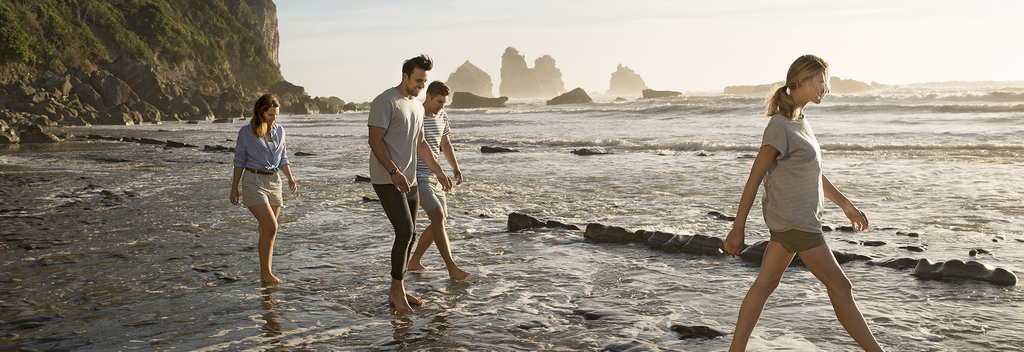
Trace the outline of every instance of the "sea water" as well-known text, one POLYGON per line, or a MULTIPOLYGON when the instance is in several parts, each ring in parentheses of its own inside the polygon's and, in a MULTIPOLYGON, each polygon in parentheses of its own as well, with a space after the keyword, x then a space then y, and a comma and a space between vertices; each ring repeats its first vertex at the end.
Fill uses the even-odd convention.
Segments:
MULTIPOLYGON (((708 215, 711 210, 734 215, 766 122, 762 97, 691 93, 672 98, 615 100, 604 96, 589 104, 549 106, 538 100, 514 100, 501 109, 449 109, 453 145, 466 181, 449 192, 449 234, 455 260, 473 276, 463 281, 451 281, 435 248, 422 261, 431 270, 407 274, 406 290, 427 302, 413 314, 396 314, 386 302, 393 231, 370 187, 354 178, 368 174, 367 112, 280 117, 299 191, 285 197, 275 249, 274 271, 285 283, 267 289, 258 284, 256 221, 247 210, 227 202, 234 153, 78 138, 60 144, 11 146, 0 150, 0 171, 6 179, 0 213, 0 321, 0 349, 255 351, 373 350, 558 351, 595 350, 626 343, 662 350, 711 351, 727 350, 742 297, 758 273, 758 265, 737 258, 666 252, 638 244, 591 243, 577 230, 543 228, 508 232, 505 221, 512 211, 583 227, 590 223, 724 238, 733 224, 708 215), (681 340, 672 325, 707 326, 730 334, 723 338, 681 340), (516 153, 482 154, 481 146, 511 147, 516 153), (581 147, 612 154, 584 156, 571 153, 581 147)), ((1024 195, 1020 188, 1024 163, 1024 89, 899 89, 831 96, 804 111, 822 148, 825 173, 871 220, 867 232, 826 232, 831 248, 881 260, 899 258, 976 261, 1024 275, 1024 195), (863 246, 863 241, 885 241, 883 246, 863 246), (988 254, 968 255, 971 249, 984 249, 988 254)), ((927 281, 900 270, 853 261, 843 265, 865 318, 881 344, 892 351, 1024 350, 1024 295, 1019 288, 968 280, 927 281)), ((769 300, 749 345, 750 350, 851 351, 859 349, 835 318, 824 286, 804 267, 793 266, 769 300)), ((140 137, 231 148, 244 121, 228 124, 166 122, 162 125, 66 127, 59 130, 78 136, 140 137)), ((768 238, 757 200, 746 225, 748 245, 768 238)), ((850 224, 838 207, 827 202, 823 223, 836 228, 850 224)), ((421 211, 418 229, 430 223, 421 211)))

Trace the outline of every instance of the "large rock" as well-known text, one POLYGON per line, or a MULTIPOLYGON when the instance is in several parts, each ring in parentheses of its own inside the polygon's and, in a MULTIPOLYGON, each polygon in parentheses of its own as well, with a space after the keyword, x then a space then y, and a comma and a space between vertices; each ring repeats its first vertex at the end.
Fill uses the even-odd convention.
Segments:
POLYGON ((328 97, 318 97, 313 100, 316 102, 318 109, 321 114, 337 114, 343 112, 345 103, 340 98, 334 97, 326 98, 328 97))
POLYGON ((99 123, 105 125, 137 125, 142 123, 142 114, 136 111, 132 111, 126 104, 122 104, 109 109, 105 113, 100 116, 99 123))
POLYGON ((170 106, 169 92, 165 91, 161 83, 155 68, 145 60, 130 58, 126 56, 121 56, 113 62, 105 67, 106 70, 123 81, 137 94, 138 98, 161 110, 168 110, 170 106))
POLYGON ((457 68, 454 72, 450 74, 446 83, 453 92, 463 92, 470 93, 476 96, 487 98, 493 98, 493 86, 491 78, 488 74, 471 63, 467 60, 464 64, 457 68))
POLYGON ((58 76, 54 76, 47 80, 44 85, 45 87, 55 89, 59 94, 63 96, 67 96, 71 91, 72 87, 73 88, 69 73, 58 76))
POLYGON ((845 80, 835 76, 831 76, 829 82, 830 88, 830 92, 842 94, 857 93, 874 90, 874 89, 870 84, 850 79, 845 80))
POLYGON ((661 91, 650 89, 644 89, 642 92, 643 98, 648 99, 667 97, 678 96, 682 94, 681 92, 673 91, 661 91))
POLYGON ((452 96, 452 101, 448 107, 456 109, 463 108, 480 108, 503 107, 505 102, 509 99, 508 97, 488 98, 480 96, 467 92, 455 91, 452 96))
MULTIPOLYGON (((269 92, 278 96, 279 100, 283 99, 283 96, 290 93, 292 98, 296 99, 307 94, 306 93, 303 87, 295 85, 287 81, 282 80, 270 86, 268 89, 269 92)), ((282 105, 283 105, 287 102, 281 101, 282 105)), ((288 101, 287 103, 294 103, 294 101, 288 101)))
POLYGON ((281 111, 293 114, 312 115, 320 114, 317 102, 308 96, 303 96, 298 99, 298 101, 290 106, 286 107, 282 107, 281 111))
POLYGON ((547 101, 546 105, 578 104, 589 103, 593 101, 591 97, 581 88, 578 87, 573 90, 558 96, 552 99, 547 101))
POLYGON ((584 238, 597 242, 625 243, 634 241, 635 235, 636 233, 621 227, 609 226, 596 223, 592 223, 587 225, 584 235, 584 238))
POLYGON ((1017 277, 1011 272, 1002 268, 996 268, 974 261, 965 262, 958 260, 951 260, 944 262, 933 262, 927 259, 920 259, 912 274, 920 278, 937 280, 960 279, 964 279, 984 281, 1004 286, 1014 286, 1017 282, 1017 277))
POLYGON ((143 122, 157 123, 162 121, 162 114, 160 110, 146 101, 141 101, 131 106, 130 110, 139 113, 142 121, 143 122))
MULTIPOLYGON (((102 97, 104 107, 111 107, 123 104, 133 104, 139 101, 139 98, 129 85, 106 70, 93 72, 90 83, 102 97)), ((97 109, 102 108, 97 105, 97 109)))
POLYGON ((73 87, 73 92, 77 95, 80 102, 89 106, 90 106, 98 111, 104 107, 102 96, 89 84, 81 83, 73 87))
POLYGON ((45 132, 40 124, 34 124, 29 126, 29 128, 20 135, 20 143, 53 143, 62 142, 63 140, 49 132, 45 132))
POLYGON ((547 55, 535 60, 535 68, 528 68, 525 57, 512 47, 508 47, 502 57, 501 76, 501 82, 499 86, 499 95, 514 98, 545 98, 552 97, 565 92, 564 85, 561 79, 560 70, 555 67, 555 60, 547 55))
POLYGON ((644 81, 639 74, 636 74, 635 71, 621 64, 619 64, 615 72, 611 73, 610 88, 606 91, 606 95, 641 95, 643 90, 648 89, 644 81))
POLYGON ((781 86, 786 82, 781 81, 772 84, 756 85, 728 86, 724 88, 724 94, 740 95, 755 94, 765 94, 781 86))
POLYGON ((247 103, 245 100, 243 92, 237 88, 227 88, 220 93, 215 110, 215 115, 226 118, 246 116, 247 110, 247 103))
POLYGON ((575 225, 568 225, 554 220, 544 221, 525 214, 513 212, 508 215, 507 227, 510 232, 514 232, 519 230, 538 227, 557 228, 561 228, 575 230, 579 230, 579 227, 575 225))

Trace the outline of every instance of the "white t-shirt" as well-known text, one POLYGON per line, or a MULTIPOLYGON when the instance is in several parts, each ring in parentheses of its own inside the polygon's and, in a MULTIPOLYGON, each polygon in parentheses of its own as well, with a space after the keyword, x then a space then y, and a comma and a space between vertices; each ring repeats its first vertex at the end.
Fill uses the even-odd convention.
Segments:
POLYGON ((785 116, 778 114, 771 117, 763 135, 761 146, 771 145, 780 153, 770 166, 763 183, 765 189, 762 199, 762 205, 765 223, 771 231, 779 232, 794 230, 821 234, 821 221, 824 197, 823 193, 821 153, 818 143, 806 118, 791 120, 785 116))
MULTIPOLYGON (((388 154, 399 170, 406 178, 411 186, 416 185, 416 149, 418 142, 418 136, 422 131, 424 109, 421 102, 414 98, 409 99, 400 93, 397 88, 391 88, 380 94, 372 101, 368 119, 368 126, 381 127, 387 129, 384 139, 388 154)), ((389 172, 376 158, 371 151, 369 159, 370 175, 372 184, 393 184, 389 172)))

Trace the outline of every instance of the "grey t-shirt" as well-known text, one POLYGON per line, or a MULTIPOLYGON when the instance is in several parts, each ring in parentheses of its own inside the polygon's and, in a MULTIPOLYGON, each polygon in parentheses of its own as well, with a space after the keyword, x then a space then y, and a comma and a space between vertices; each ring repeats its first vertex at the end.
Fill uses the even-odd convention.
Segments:
POLYGON ((763 183, 765 189, 762 199, 762 206, 765 222, 769 229, 776 232, 795 230, 814 233, 821 233, 821 221, 824 197, 823 193, 821 153, 818 143, 806 118, 792 120, 780 114, 771 117, 763 135, 761 146, 771 145, 781 153, 770 166, 763 183))
MULTIPOLYGON (((416 151, 420 133, 422 133, 424 110, 421 102, 414 98, 410 99, 401 94, 397 88, 390 88, 379 95, 372 101, 368 119, 368 125, 388 129, 383 139, 391 159, 406 178, 411 186, 416 185, 416 151)), ((392 184, 389 172, 376 158, 371 151, 369 163, 371 183, 376 184, 392 184)))

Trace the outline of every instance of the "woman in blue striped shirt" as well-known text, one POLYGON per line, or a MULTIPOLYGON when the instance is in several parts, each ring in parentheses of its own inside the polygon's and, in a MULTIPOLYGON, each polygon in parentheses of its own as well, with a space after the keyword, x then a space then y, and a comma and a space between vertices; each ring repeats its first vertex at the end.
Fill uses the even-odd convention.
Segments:
POLYGON ((267 285, 283 282, 271 273, 271 267, 274 242, 278 228, 277 220, 283 201, 280 174, 283 173, 288 180, 289 189, 294 194, 298 187, 290 171, 285 144, 285 133, 283 127, 275 124, 279 111, 280 104, 273 94, 265 94, 258 99, 254 107, 254 114, 250 124, 241 128, 236 141, 233 176, 230 197, 231 204, 239 205, 239 182, 242 182, 241 204, 249 209, 257 219, 259 236, 258 246, 261 281, 267 285))

